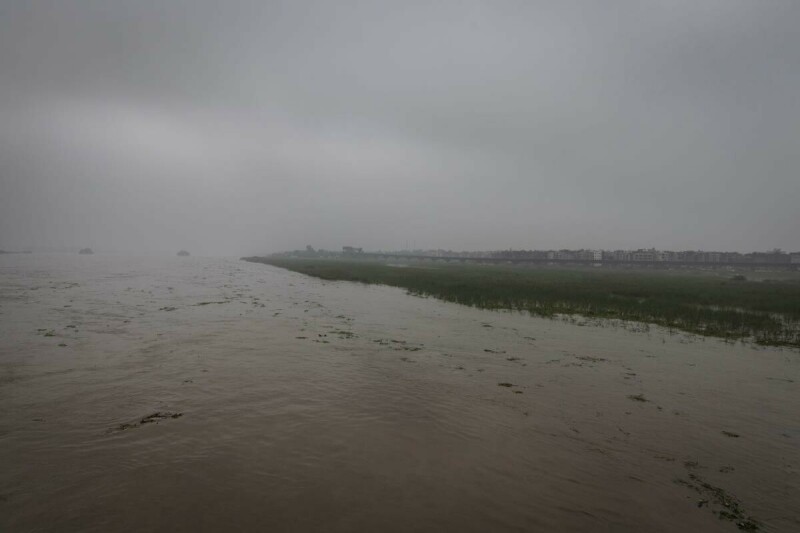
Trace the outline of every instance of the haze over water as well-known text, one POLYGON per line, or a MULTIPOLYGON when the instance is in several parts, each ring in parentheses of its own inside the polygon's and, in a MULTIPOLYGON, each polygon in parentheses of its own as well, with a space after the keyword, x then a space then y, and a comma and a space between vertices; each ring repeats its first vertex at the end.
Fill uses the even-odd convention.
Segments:
POLYGON ((766 531, 796 531, 800 525, 797 503, 800 492, 800 362, 795 351, 753 348, 642 327, 539 319, 519 314, 479 310, 411 296, 391 288, 319 280, 271 267, 228 259, 97 255, 0 255, 0 482, 0 528, 4 531, 495 531, 734 531, 735 525, 712 514, 704 495, 687 486, 694 476, 733 495, 766 531))

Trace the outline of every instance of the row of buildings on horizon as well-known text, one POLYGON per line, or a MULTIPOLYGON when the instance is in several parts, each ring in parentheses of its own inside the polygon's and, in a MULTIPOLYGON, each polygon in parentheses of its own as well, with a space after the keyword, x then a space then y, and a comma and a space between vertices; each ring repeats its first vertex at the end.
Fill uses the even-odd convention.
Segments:
POLYGON ((534 260, 642 262, 678 262, 701 263, 755 263, 800 264, 800 252, 790 253, 777 249, 767 252, 753 252, 749 253, 710 251, 672 251, 651 249, 621 250, 592 250, 588 249, 572 250, 567 249, 555 250, 509 250, 478 252, 454 252, 446 250, 434 250, 424 251, 420 255, 451 257, 534 260))
POLYGON ((438 258, 487 259, 523 261, 527 260, 536 261, 622 262, 665 263, 730 264, 752 264, 800 265, 800 252, 786 252, 780 249, 775 249, 765 252, 753 252, 747 253, 711 251, 676 251, 658 250, 654 248, 630 250, 593 250, 589 249, 571 250, 567 249, 555 250, 517 250, 473 251, 457 251, 440 249, 432 250, 407 250, 366 252, 361 248, 349 246, 343 247, 341 252, 332 252, 307 246, 305 250, 287 252, 286 255, 313 257, 373 255, 373 254, 438 258))

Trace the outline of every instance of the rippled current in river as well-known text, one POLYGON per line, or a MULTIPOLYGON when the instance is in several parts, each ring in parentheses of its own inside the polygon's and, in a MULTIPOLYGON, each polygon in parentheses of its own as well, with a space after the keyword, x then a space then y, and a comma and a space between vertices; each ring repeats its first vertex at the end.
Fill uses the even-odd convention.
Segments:
POLYGON ((800 355, 797 351, 757 348, 633 325, 540 319, 516 313, 479 310, 407 295, 400 289, 319 280, 264 265, 229 259, 59 255, 0 255, 0 531, 665 531, 737 531, 737 522, 752 519, 762 531, 800 531, 800 355))

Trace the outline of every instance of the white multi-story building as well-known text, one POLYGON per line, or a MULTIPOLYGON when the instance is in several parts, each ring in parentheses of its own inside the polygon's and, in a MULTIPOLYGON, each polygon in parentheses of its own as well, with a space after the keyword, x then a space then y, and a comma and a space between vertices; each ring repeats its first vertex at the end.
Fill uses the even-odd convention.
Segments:
POLYGON ((632 253, 632 261, 655 261, 657 253, 654 249, 646 250, 640 249, 632 253))

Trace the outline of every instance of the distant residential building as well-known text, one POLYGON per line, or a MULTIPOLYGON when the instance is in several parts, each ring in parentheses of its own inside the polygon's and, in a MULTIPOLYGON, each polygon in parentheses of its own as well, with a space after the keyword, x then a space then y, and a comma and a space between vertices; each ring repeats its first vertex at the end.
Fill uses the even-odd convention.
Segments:
POLYGON ((648 250, 640 249, 632 253, 632 260, 635 261, 644 261, 642 262, 655 261, 656 259, 656 252, 654 249, 648 250))
POLYGON ((778 249, 771 252, 761 253, 763 252, 755 252, 751 254, 748 254, 753 262, 781 264, 782 263, 790 263, 790 255, 778 249))
POLYGON ((631 256, 630 252, 623 250, 616 250, 614 251, 604 252, 603 258, 608 260, 619 261, 627 261, 631 260, 631 256))
POLYGON ((577 253, 569 250, 562 250, 556 251, 555 258, 561 260, 575 260, 577 257, 577 253))

